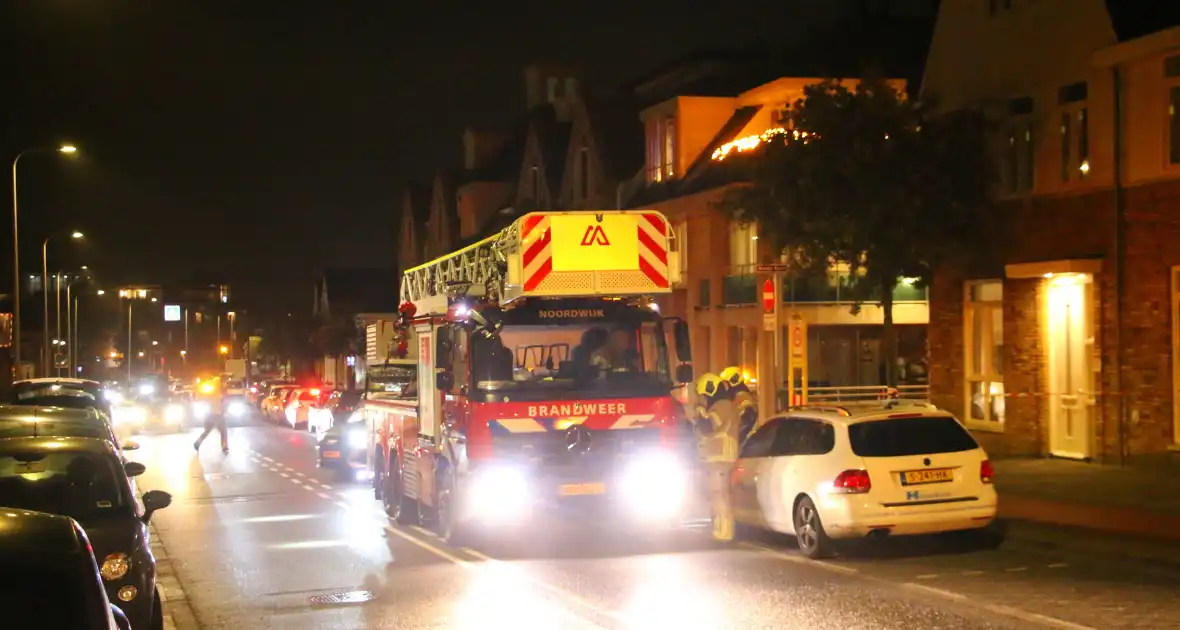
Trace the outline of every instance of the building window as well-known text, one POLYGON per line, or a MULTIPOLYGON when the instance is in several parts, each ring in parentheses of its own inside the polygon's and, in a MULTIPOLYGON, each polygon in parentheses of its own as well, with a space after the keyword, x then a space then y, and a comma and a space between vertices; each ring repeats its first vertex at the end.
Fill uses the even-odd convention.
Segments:
POLYGON ((1168 91, 1168 103, 1167 107, 1168 119, 1168 165, 1180 165, 1180 55, 1175 55, 1164 60, 1165 87, 1168 91))
POLYGON ((669 117, 664 121, 662 163, 664 170, 664 177, 670 179, 675 175, 674 162, 676 138, 676 123, 674 118, 669 117))
POLYGON ((1079 82, 1059 88, 1058 103, 1061 109, 1060 144, 1060 169, 1062 183, 1083 179, 1089 174, 1090 168, 1089 158, 1088 115, 1086 105, 1088 90, 1086 82, 1079 82))
POLYGON ((758 238, 757 227, 753 222, 733 222, 730 228, 730 262, 733 274, 741 274, 750 273, 757 260, 757 242, 758 238))
POLYGON ((1003 290, 1002 280, 968 282, 965 287, 964 326, 965 343, 966 407, 964 417, 968 426, 979 429, 998 431, 1002 430, 1005 416, 1005 405, 1003 375, 1003 290))
POLYGON ((688 265, 687 244, 688 220, 683 220, 678 222, 674 223, 669 247, 670 251, 679 253, 679 268, 682 278, 686 278, 688 265))
POLYGON ((709 308, 711 305, 711 278, 703 278, 699 281, 698 294, 698 301, 697 306, 701 308, 709 308))
POLYGON ((1005 191, 1012 194, 1032 193, 1034 183, 1035 153, 1032 118, 1034 111, 1033 99, 1028 97, 1009 99, 1007 106, 1008 123, 1004 140, 1003 181, 1005 191))

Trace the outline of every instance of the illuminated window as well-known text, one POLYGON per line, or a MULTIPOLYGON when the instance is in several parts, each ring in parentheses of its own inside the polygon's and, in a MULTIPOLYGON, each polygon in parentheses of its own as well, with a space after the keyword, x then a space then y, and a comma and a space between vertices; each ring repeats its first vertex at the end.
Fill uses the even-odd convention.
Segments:
POLYGON ((964 317, 966 394, 966 408, 964 416, 968 427, 996 431, 1002 430, 1005 416, 1005 405, 1003 375, 1003 284, 998 280, 968 282, 965 287, 964 317))
POLYGON ((1180 54, 1166 59, 1164 64, 1165 86, 1168 91, 1167 113, 1168 117, 1168 165, 1180 165, 1180 54))
POLYGON ((676 122, 674 118, 668 118, 664 121, 663 136, 663 143, 662 162, 665 178, 672 178, 675 174, 674 164, 676 140, 676 122))
POLYGON ((757 259, 756 255, 758 234, 756 225, 751 222, 732 222, 730 228, 730 264, 734 273, 746 273, 751 271, 757 259))
POLYGON ((686 219, 678 222, 674 223, 669 246, 670 251, 679 253, 679 266, 682 278, 686 276, 687 270, 687 230, 688 224, 686 219))

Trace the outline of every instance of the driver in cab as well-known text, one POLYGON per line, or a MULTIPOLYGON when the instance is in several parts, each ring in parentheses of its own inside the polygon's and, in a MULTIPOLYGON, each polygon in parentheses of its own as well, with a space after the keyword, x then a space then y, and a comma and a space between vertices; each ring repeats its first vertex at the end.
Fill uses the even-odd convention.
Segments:
POLYGON ((636 371, 638 357, 632 345, 632 332, 622 326, 611 330, 605 343, 591 354, 590 365, 598 369, 600 374, 604 374, 608 372, 625 372, 636 371))

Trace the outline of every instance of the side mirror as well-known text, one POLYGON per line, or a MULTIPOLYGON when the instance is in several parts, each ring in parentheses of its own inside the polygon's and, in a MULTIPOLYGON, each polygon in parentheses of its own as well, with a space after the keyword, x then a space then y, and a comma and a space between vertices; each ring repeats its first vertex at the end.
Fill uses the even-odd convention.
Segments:
POLYGON ((694 379, 694 372, 692 364, 681 363, 683 364, 678 365, 675 372, 675 378, 677 383, 684 384, 692 383, 694 379))
POLYGON ((136 477, 143 474, 146 470, 146 468, 143 464, 136 462, 126 462, 124 465, 125 474, 129 477, 136 477))
POLYGON ((677 319, 674 325, 674 337, 677 356, 681 362, 687 363, 692 361, 691 345, 689 328, 687 322, 677 319))
POLYGON ((144 514, 142 518, 144 523, 149 522, 152 515, 155 511, 166 508, 172 503, 172 495, 164 491, 156 490, 151 490, 143 494, 144 514))
POLYGON ((435 349, 435 361, 436 367, 442 370, 451 370, 453 361, 453 342, 451 338, 452 329, 444 327, 436 330, 435 349))
POLYGON ((442 392, 448 392, 454 387, 454 375, 450 372, 438 372, 436 375, 436 388, 442 392))
POLYGON ((141 447, 138 443, 132 440, 127 440, 122 442, 120 446, 121 450, 126 451, 130 451, 137 450, 141 447))

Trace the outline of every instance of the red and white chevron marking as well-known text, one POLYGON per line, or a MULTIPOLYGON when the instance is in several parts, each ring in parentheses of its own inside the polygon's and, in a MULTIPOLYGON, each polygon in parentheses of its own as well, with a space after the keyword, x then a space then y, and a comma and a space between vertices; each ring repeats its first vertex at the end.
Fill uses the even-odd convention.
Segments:
POLYGON ((654 213, 643 213, 638 223, 639 259, 639 267, 643 274, 652 281, 657 288, 669 288, 668 241, 668 230, 667 223, 662 215, 654 213))
POLYGON ((546 215, 533 215, 526 218, 521 228, 522 250, 523 248, 522 264, 524 271, 524 280, 523 287, 525 291, 535 290, 552 272, 553 268, 550 221, 546 215))

